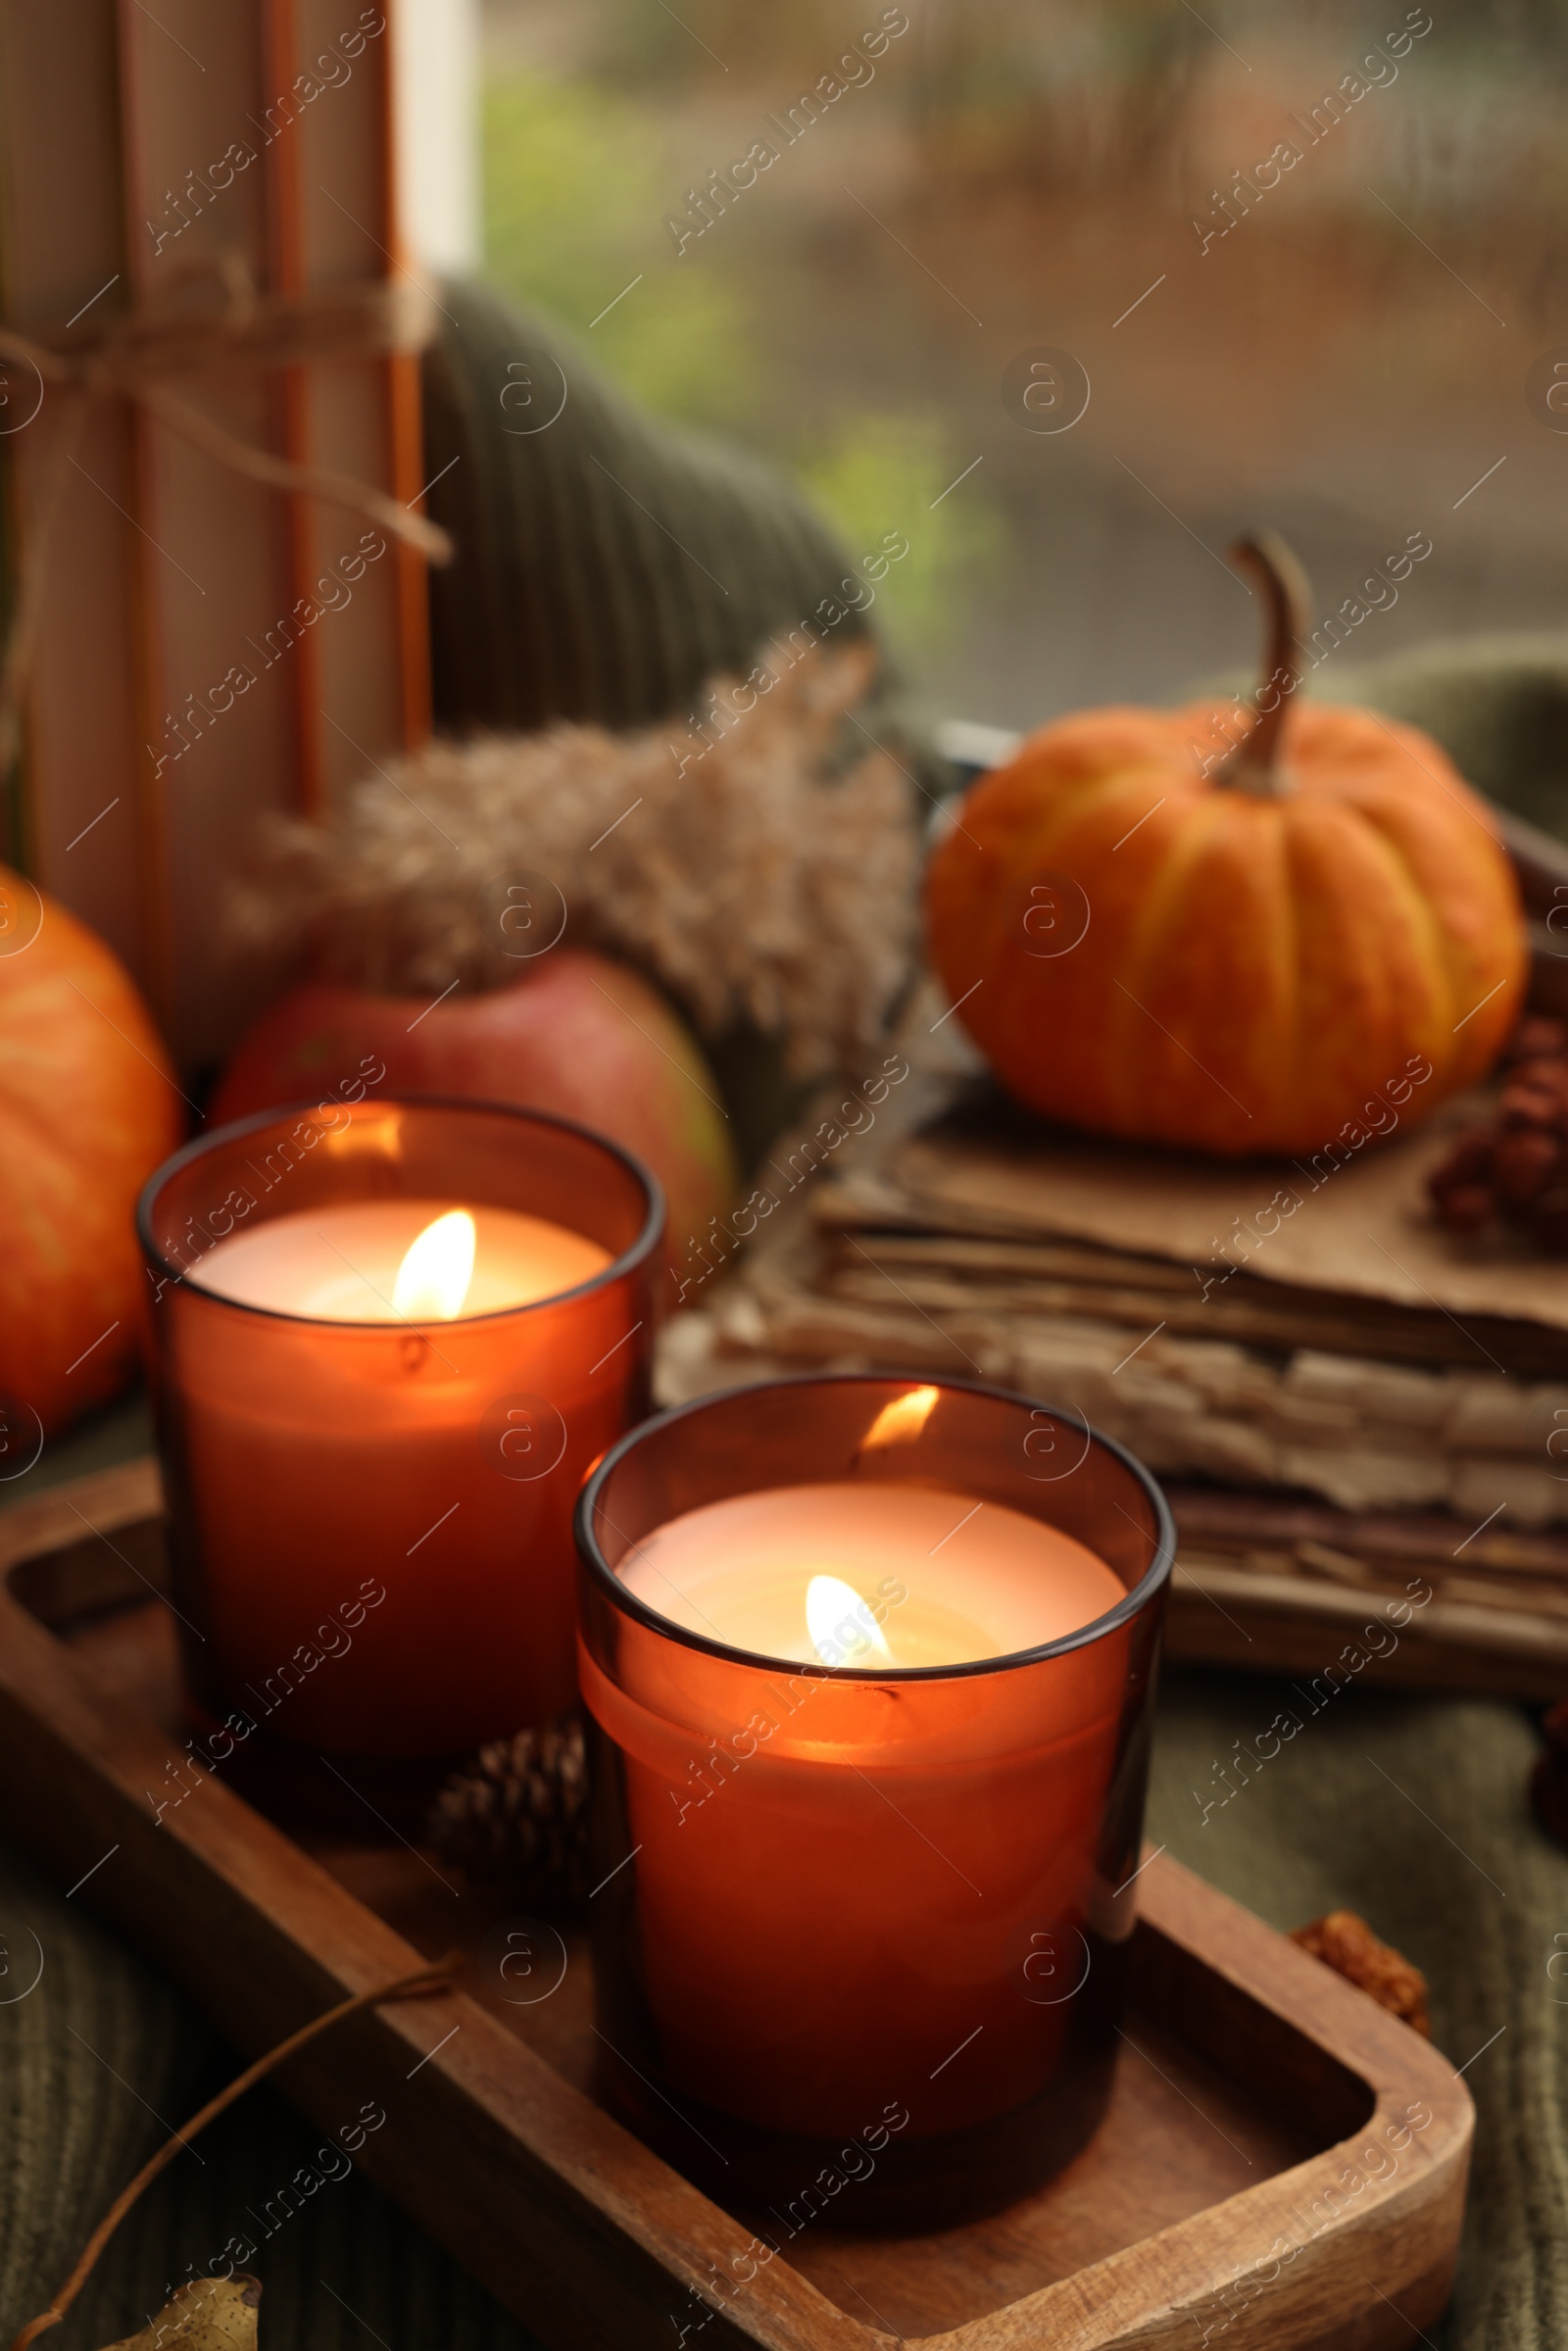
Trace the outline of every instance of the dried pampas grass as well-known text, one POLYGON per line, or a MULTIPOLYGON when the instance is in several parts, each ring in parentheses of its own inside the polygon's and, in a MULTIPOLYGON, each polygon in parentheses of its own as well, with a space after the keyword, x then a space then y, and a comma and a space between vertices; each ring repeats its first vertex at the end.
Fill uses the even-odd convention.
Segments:
POLYGON ((789 656, 775 644, 744 682, 720 677, 704 692, 702 733, 682 721, 627 737, 569 723, 533 735, 433 743, 358 785, 327 825, 276 824, 238 910, 242 931, 270 948, 310 946, 322 968, 377 991, 433 996, 457 983, 482 989, 513 982, 529 967, 518 953, 561 937, 626 956, 662 983, 710 1036, 743 1017, 784 1039, 789 1067, 805 1076, 850 1058, 875 1038, 910 963, 919 846, 907 789, 898 765, 852 721, 877 664, 868 645, 789 656))

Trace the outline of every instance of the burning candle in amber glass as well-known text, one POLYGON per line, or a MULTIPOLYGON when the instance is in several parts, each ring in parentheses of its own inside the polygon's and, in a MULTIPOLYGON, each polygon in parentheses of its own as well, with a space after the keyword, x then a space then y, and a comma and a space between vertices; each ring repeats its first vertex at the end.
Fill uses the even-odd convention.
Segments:
POLYGON ((655 1252, 663 1218, 658 1184, 615 1146, 559 1120, 506 1107, 426 1099, 292 1108, 225 1128, 177 1154, 147 1185, 139 1214, 151 1293, 155 1392, 188 1677, 204 1758, 221 1764, 240 1746, 415 1759, 462 1751, 571 1705, 575 1693, 570 1506, 587 1465, 646 1408, 655 1252))
POLYGON ((822 2173, 849 2184, 811 2214, 857 2227, 999 2206, 1047 2176, 1082 2144, 1103 2108, 1132 1926, 1159 1625, 1175 1538, 1162 1497, 1139 1463, 1070 1416, 975 1384, 850 1375, 781 1381, 713 1397, 651 1420, 615 1445, 589 1479, 578 1506, 580 1678, 597 1743, 596 1989, 606 2086, 645 2136, 702 2183, 787 2215, 822 2173))

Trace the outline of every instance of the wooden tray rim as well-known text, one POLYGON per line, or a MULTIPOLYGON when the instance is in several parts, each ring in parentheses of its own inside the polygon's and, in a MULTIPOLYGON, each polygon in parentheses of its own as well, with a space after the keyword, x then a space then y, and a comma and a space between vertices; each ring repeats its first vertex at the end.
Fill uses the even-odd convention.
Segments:
MULTIPOLYGON (((321 2122, 355 2066, 414 2063, 403 2136, 366 2142, 364 2168, 513 2308, 518 2272, 528 2275, 530 2323, 585 2345, 635 2313, 646 2327, 662 2302, 688 2311, 714 2351, 872 2351, 892 2338, 846 2314, 780 2256, 733 2300, 719 2300, 709 2283, 720 2264, 744 2257, 750 2232, 647 2149, 466 1993, 457 1991, 356 2018, 280 2080, 295 2100, 321 2122), (433 2190, 408 2141, 460 2148, 433 2190)), ((1256 2351, 1314 2341, 1350 2283, 1367 2304, 1408 2274, 1423 2222, 1457 2222, 1474 2121, 1469 2091, 1446 2060, 1396 2020, 1240 1906, 1157 1852, 1142 1872, 1141 1929, 1164 1936, 1365 2082, 1376 2102, 1364 2128, 1331 2148, 990 2314, 913 2343, 910 2351, 1100 2351, 1228 2334, 1227 2351, 1256 2351), (1347 2190, 1357 2154, 1422 2101, 1433 2113, 1387 2178, 1347 2190), (1277 2294, 1263 2273, 1295 2220, 1331 2192, 1356 2208, 1299 2245, 1277 2294)), ((94 1534, 103 1539, 162 1511, 157 1464, 148 1458, 48 1491, 0 1514, 0 1786, 20 1798, 22 1839, 65 1883, 98 1866, 87 1899, 180 1983, 242 2050, 261 2049, 330 2003, 417 1967, 422 1956, 215 1776, 165 1823, 153 1817, 149 1792, 170 1756, 167 1736, 133 1708, 107 1695, 8 1589, 14 1568, 94 1534), (127 1856, 127 1868, 105 1872, 106 1844, 127 1856), (240 1966, 202 1965, 224 1944, 240 1966)))

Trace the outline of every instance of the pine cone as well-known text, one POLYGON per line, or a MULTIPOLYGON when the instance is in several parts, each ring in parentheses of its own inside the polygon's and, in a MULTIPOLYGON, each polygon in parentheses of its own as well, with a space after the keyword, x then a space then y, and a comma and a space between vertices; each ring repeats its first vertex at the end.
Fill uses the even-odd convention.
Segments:
POLYGON ((512 1739, 489 1743, 439 1791, 428 1820, 428 1836, 438 1854, 476 1882, 510 1886, 544 1909, 580 1904, 586 1892, 588 1785, 582 1724, 575 1716, 564 1716, 554 1722, 520 1731, 512 1739))
POLYGON ((1293 1932, 1290 1939, 1350 1982, 1423 2036, 1431 2038, 1426 1979, 1402 1954, 1380 1940, 1358 1915, 1341 1909, 1293 1932))
POLYGON ((1521 1023, 1505 1058, 1506 1077, 1494 1121, 1461 1134, 1446 1159, 1428 1176, 1428 1189, 1438 1216, 1452 1230, 1474 1235, 1498 1218, 1545 1253, 1568 1253, 1568 1034, 1559 1020, 1531 1015, 1521 1023))

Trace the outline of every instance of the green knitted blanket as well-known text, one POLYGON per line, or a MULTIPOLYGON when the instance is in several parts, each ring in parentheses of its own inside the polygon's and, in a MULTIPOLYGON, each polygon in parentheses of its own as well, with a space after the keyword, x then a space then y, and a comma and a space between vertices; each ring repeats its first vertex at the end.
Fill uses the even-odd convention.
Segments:
MULTIPOLYGON (((449 530, 459 551, 453 564, 429 575, 434 709, 442 732, 527 731, 564 718, 630 729, 662 719, 700 722, 699 689, 718 672, 748 673, 766 639, 841 644, 868 630, 856 602, 866 594, 846 554, 796 487, 748 455, 650 418, 597 371, 572 339, 472 285, 445 284, 440 297, 449 324, 423 364, 425 469, 430 516, 449 530)), ((743 1164, 749 1166, 801 1106, 803 1089, 786 1075, 781 1043, 746 1022, 704 1043, 727 1101, 743 1164)), ((863 704, 859 722, 910 769, 947 780, 942 763, 908 748, 898 678, 886 665, 863 704)))
MULTIPOLYGON (((1150 1822, 1154 1841, 1282 1928, 1341 1905, 1356 1909, 1429 1974, 1437 2043, 1464 2068, 1481 2113, 1467 2240, 1445 2343, 1450 2351, 1553 2351, 1568 2338, 1568 2119, 1563 2049, 1568 1989, 1547 1968, 1568 1939, 1568 1862, 1531 1825, 1522 1792, 1535 1736, 1524 1712, 1498 1704, 1350 1693, 1223 1809, 1201 1810, 1219 1759, 1270 1719, 1281 1700, 1264 1680, 1178 1675, 1163 1694, 1150 1822)), ((438 706, 446 726, 524 728, 564 715, 628 725, 679 710, 707 673, 745 662, 758 639, 814 612, 847 566, 798 496, 755 465, 640 419, 560 338, 478 292, 448 289, 453 328, 426 364, 430 506, 463 550, 432 593, 438 706)), ((204 2027, 72 1902, 0 1847, 0 2343, 50 2299, 95 2220, 155 2142, 234 2067, 204 2027), (38 1987, 18 1998, 31 1973, 32 1935, 45 1956, 38 1987)), ((354 2171, 268 2236, 258 2215, 314 2150, 315 2135, 266 2089, 254 2092, 171 2169, 122 2231, 57 2341, 61 2351, 89 2351, 139 2327, 183 2275, 237 2233, 259 2243, 263 2343, 305 2351, 518 2351, 532 2339, 354 2171)), ((1568 642, 1533 639, 1438 651, 1331 680, 1337 699, 1362 695, 1432 729, 1475 781, 1539 823, 1568 829, 1568 642)), ((35 1480, 76 1465, 54 1450, 35 1480)))
POLYGON ((832 597, 852 565, 797 488, 742 453, 652 420, 596 371, 567 335, 521 315, 478 287, 446 285, 441 294, 450 324, 423 367, 428 513, 452 533, 460 553, 450 568, 431 574, 432 645, 437 720, 446 731, 528 730, 560 717, 629 729, 688 710, 700 684, 718 670, 750 670, 757 647, 774 631, 821 624, 832 610, 835 642, 865 624, 832 597))
MULTIPOLYGON (((1341 1905, 1358 1910, 1429 1974, 1436 2042, 1465 2071, 1480 2116, 1467 2233, 1445 2351, 1557 2351, 1568 2335, 1568 1993, 1547 1967, 1568 1936, 1568 1862, 1530 1823, 1522 1789, 1536 1739, 1522 1712, 1504 1705, 1350 1692, 1223 1808, 1201 1809, 1216 1788, 1215 1763, 1270 1720, 1287 1693, 1261 1678, 1169 1675, 1155 1754, 1150 1834, 1177 1857, 1283 1929, 1341 1905)), ((141 1966, 20 1861, 0 1853, 0 1924, 12 1981, 27 1982, 35 1934, 46 1957, 38 1988, 0 2010, 0 2341, 50 2299, 93 2222, 155 2142, 235 2063, 141 1966)), ((123 2229, 58 2342, 62 2351, 91 2351, 139 2326, 184 2274, 239 2233, 260 2247, 253 2266, 264 2281, 263 2343, 307 2351, 520 2351, 533 2340, 356 2172, 323 2189, 269 2237, 261 2217, 279 2184, 312 2159, 318 2135, 267 2090, 256 2090, 174 2164, 123 2229)))

